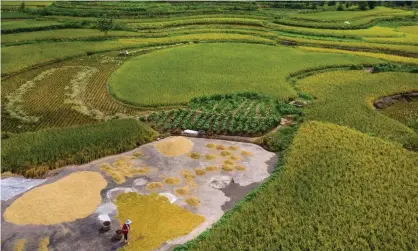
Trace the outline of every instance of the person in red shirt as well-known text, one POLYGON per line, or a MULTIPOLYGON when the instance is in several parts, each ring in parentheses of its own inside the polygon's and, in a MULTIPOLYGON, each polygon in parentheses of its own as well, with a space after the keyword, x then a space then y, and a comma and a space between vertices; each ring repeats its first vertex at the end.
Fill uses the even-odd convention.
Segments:
POLYGON ((130 230, 130 225, 132 222, 132 221, 128 219, 122 226, 122 232, 124 236, 124 240, 127 245, 128 243, 128 234, 130 230))

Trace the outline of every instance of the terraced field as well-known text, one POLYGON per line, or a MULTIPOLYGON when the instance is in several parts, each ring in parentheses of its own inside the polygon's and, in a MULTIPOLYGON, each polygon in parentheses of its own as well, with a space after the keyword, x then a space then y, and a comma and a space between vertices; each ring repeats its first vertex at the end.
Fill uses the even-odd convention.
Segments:
MULTIPOLYGON (((66 165, 80 164, 135 148, 142 144, 171 135, 185 134, 186 129, 199 131, 198 137, 219 138, 255 143, 274 153, 279 163, 265 183, 254 183, 242 193, 250 193, 219 220, 205 219, 205 226, 195 221, 199 233, 212 226, 198 236, 177 237, 176 243, 165 243, 161 250, 265 250, 418 250, 416 211, 418 204, 415 188, 418 162, 417 101, 413 98, 404 98, 382 108, 373 105, 375 101, 401 93, 416 93, 418 89, 418 44, 417 7, 415 2, 296 2, 72 2, 6 2, 2 1, 1 72, 2 175, 23 175, 27 177, 48 177, 53 174, 63 175, 60 168, 66 165)), ((206 172, 217 171, 223 177, 246 169, 233 163, 249 161, 253 153, 239 150, 232 142, 228 148, 217 143, 203 144, 204 156, 192 149, 193 142, 179 136, 175 141, 165 140, 164 151, 185 150, 183 156, 193 172, 180 172, 188 186, 175 188, 180 197, 194 189, 193 179, 202 181, 206 172), (207 166, 204 162, 215 161, 220 166, 207 166), (219 151, 218 157, 205 151, 219 151)), ((20 229, 2 218, 2 232, 12 238, 2 239, 2 249, 28 250, 37 249, 41 239, 29 240, 37 226, 20 230, 17 235, 8 228, 20 229)), ((123 176, 117 182, 139 187, 132 179, 134 167, 126 167, 122 160, 102 168, 111 178, 123 176)), ((204 179, 213 199, 223 201, 238 189, 234 183, 218 181, 216 190, 204 179)), ((67 247, 81 249, 58 228, 52 242, 47 235, 42 243, 45 248, 67 247)), ((197 205, 207 206, 209 202, 190 197, 181 209, 198 215, 197 205)), ((108 243, 108 234, 89 236, 74 230, 92 245, 108 243)), ((167 170, 172 167, 176 157, 161 157, 167 170)), ((126 157, 149 163, 139 151, 126 157)), ((142 167, 140 176, 152 175, 153 167, 142 167)), ((97 223, 96 214, 79 222, 97 223)), ((110 214, 112 224, 120 225, 120 217, 110 214)), ((108 248, 126 250, 120 242, 108 248)), ((235 203, 234 199, 221 206, 230 209, 235 203)), ((151 189, 167 185, 153 181, 151 189)), ((3 209, 9 207, 12 200, 2 202, 3 209)), ((159 195, 146 200, 162 200, 159 195)))

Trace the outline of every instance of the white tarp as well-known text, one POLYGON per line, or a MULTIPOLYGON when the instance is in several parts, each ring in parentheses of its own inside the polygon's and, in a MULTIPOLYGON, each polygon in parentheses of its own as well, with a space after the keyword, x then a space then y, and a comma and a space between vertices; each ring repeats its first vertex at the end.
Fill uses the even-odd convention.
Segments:
POLYGON ((185 131, 184 129, 184 133, 186 134, 193 135, 197 135, 200 133, 198 131, 186 129, 185 131))
POLYGON ((30 189, 41 184, 47 180, 45 179, 29 179, 14 177, 4 179, 0 180, 1 190, 1 200, 8 200, 15 196, 25 192, 30 189))

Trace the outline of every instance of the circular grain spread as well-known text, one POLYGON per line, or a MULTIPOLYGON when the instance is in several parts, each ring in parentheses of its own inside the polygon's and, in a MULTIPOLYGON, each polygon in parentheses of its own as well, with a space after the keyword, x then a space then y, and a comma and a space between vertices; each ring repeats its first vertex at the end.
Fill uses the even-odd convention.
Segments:
POLYGON ((55 182, 38 187, 31 190, 13 202, 6 210, 4 214, 4 219, 9 222, 20 225, 32 224, 45 225, 55 224, 65 222, 69 222, 89 216, 94 211, 101 202, 101 198, 100 191, 106 187, 107 183, 101 174, 96 172, 83 171, 73 173, 55 182))

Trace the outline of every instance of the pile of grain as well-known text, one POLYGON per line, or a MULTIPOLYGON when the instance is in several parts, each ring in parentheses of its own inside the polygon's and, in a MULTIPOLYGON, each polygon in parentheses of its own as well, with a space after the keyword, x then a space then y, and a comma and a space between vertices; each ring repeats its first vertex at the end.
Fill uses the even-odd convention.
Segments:
POLYGON ((176 195, 181 196, 185 196, 189 194, 189 187, 187 186, 183 187, 182 187, 175 190, 176 195))
POLYGON ((163 180, 164 183, 170 185, 175 185, 180 183, 181 182, 179 178, 175 177, 165 177, 163 180))
POLYGON ((155 148, 162 154, 166 156, 178 156, 183 155, 187 153, 191 150, 193 145, 192 141, 188 140, 187 138, 179 136, 180 137, 173 137, 165 139, 155 144, 155 148))
POLYGON ((218 171, 218 167, 216 166, 208 166, 204 169, 208 172, 213 172, 218 171))
POLYGON ((118 159, 114 164, 113 162, 113 167, 107 163, 104 163, 100 165, 100 170, 104 171, 107 176, 111 176, 116 183, 119 184, 123 183, 126 181, 126 177, 130 178, 135 176, 142 175, 143 175, 149 172, 149 168, 147 167, 133 168, 130 161, 126 159, 120 158, 122 159, 118 159))
POLYGON ((171 240, 189 233, 199 225, 205 221, 204 217, 192 213, 174 204, 171 204, 166 197, 154 194, 150 195, 139 195, 135 193, 124 193, 119 196, 116 202, 118 213, 117 217, 122 223, 127 219, 133 220, 129 238, 131 244, 123 246, 123 250, 128 251, 133 250, 137 251, 146 250, 154 250, 168 240, 171 240))
POLYGON ((235 169, 239 171, 243 171, 246 170, 246 167, 241 165, 237 165, 236 167, 235 165, 235 169))
POLYGON ((192 196, 188 198, 184 201, 189 205, 191 206, 198 207, 200 204, 200 200, 196 197, 192 196))
POLYGON ((106 187, 107 183, 100 173, 94 172, 85 171, 73 173, 53 183, 47 184, 33 189, 26 193, 11 204, 6 210, 4 214, 4 219, 9 222, 20 225, 32 224, 47 225, 56 224, 64 222, 69 222, 86 217, 92 213, 102 201, 100 191, 106 187))
POLYGON ((206 155, 205 156, 206 160, 211 160, 216 158, 216 155, 212 154, 208 154, 206 155))
POLYGON ((48 251, 49 239, 49 237, 44 237, 40 242, 39 247, 39 251, 48 251))
POLYGON ((233 171, 234 169, 232 165, 224 165, 226 164, 222 165, 222 170, 229 172, 233 171))
POLYGON ((147 189, 150 190, 154 189, 158 189, 164 186, 163 185, 161 182, 150 182, 152 183, 148 183, 146 186, 147 189))
POLYGON ((194 168, 195 174, 200 176, 205 174, 206 173, 205 169, 201 168, 194 168))

